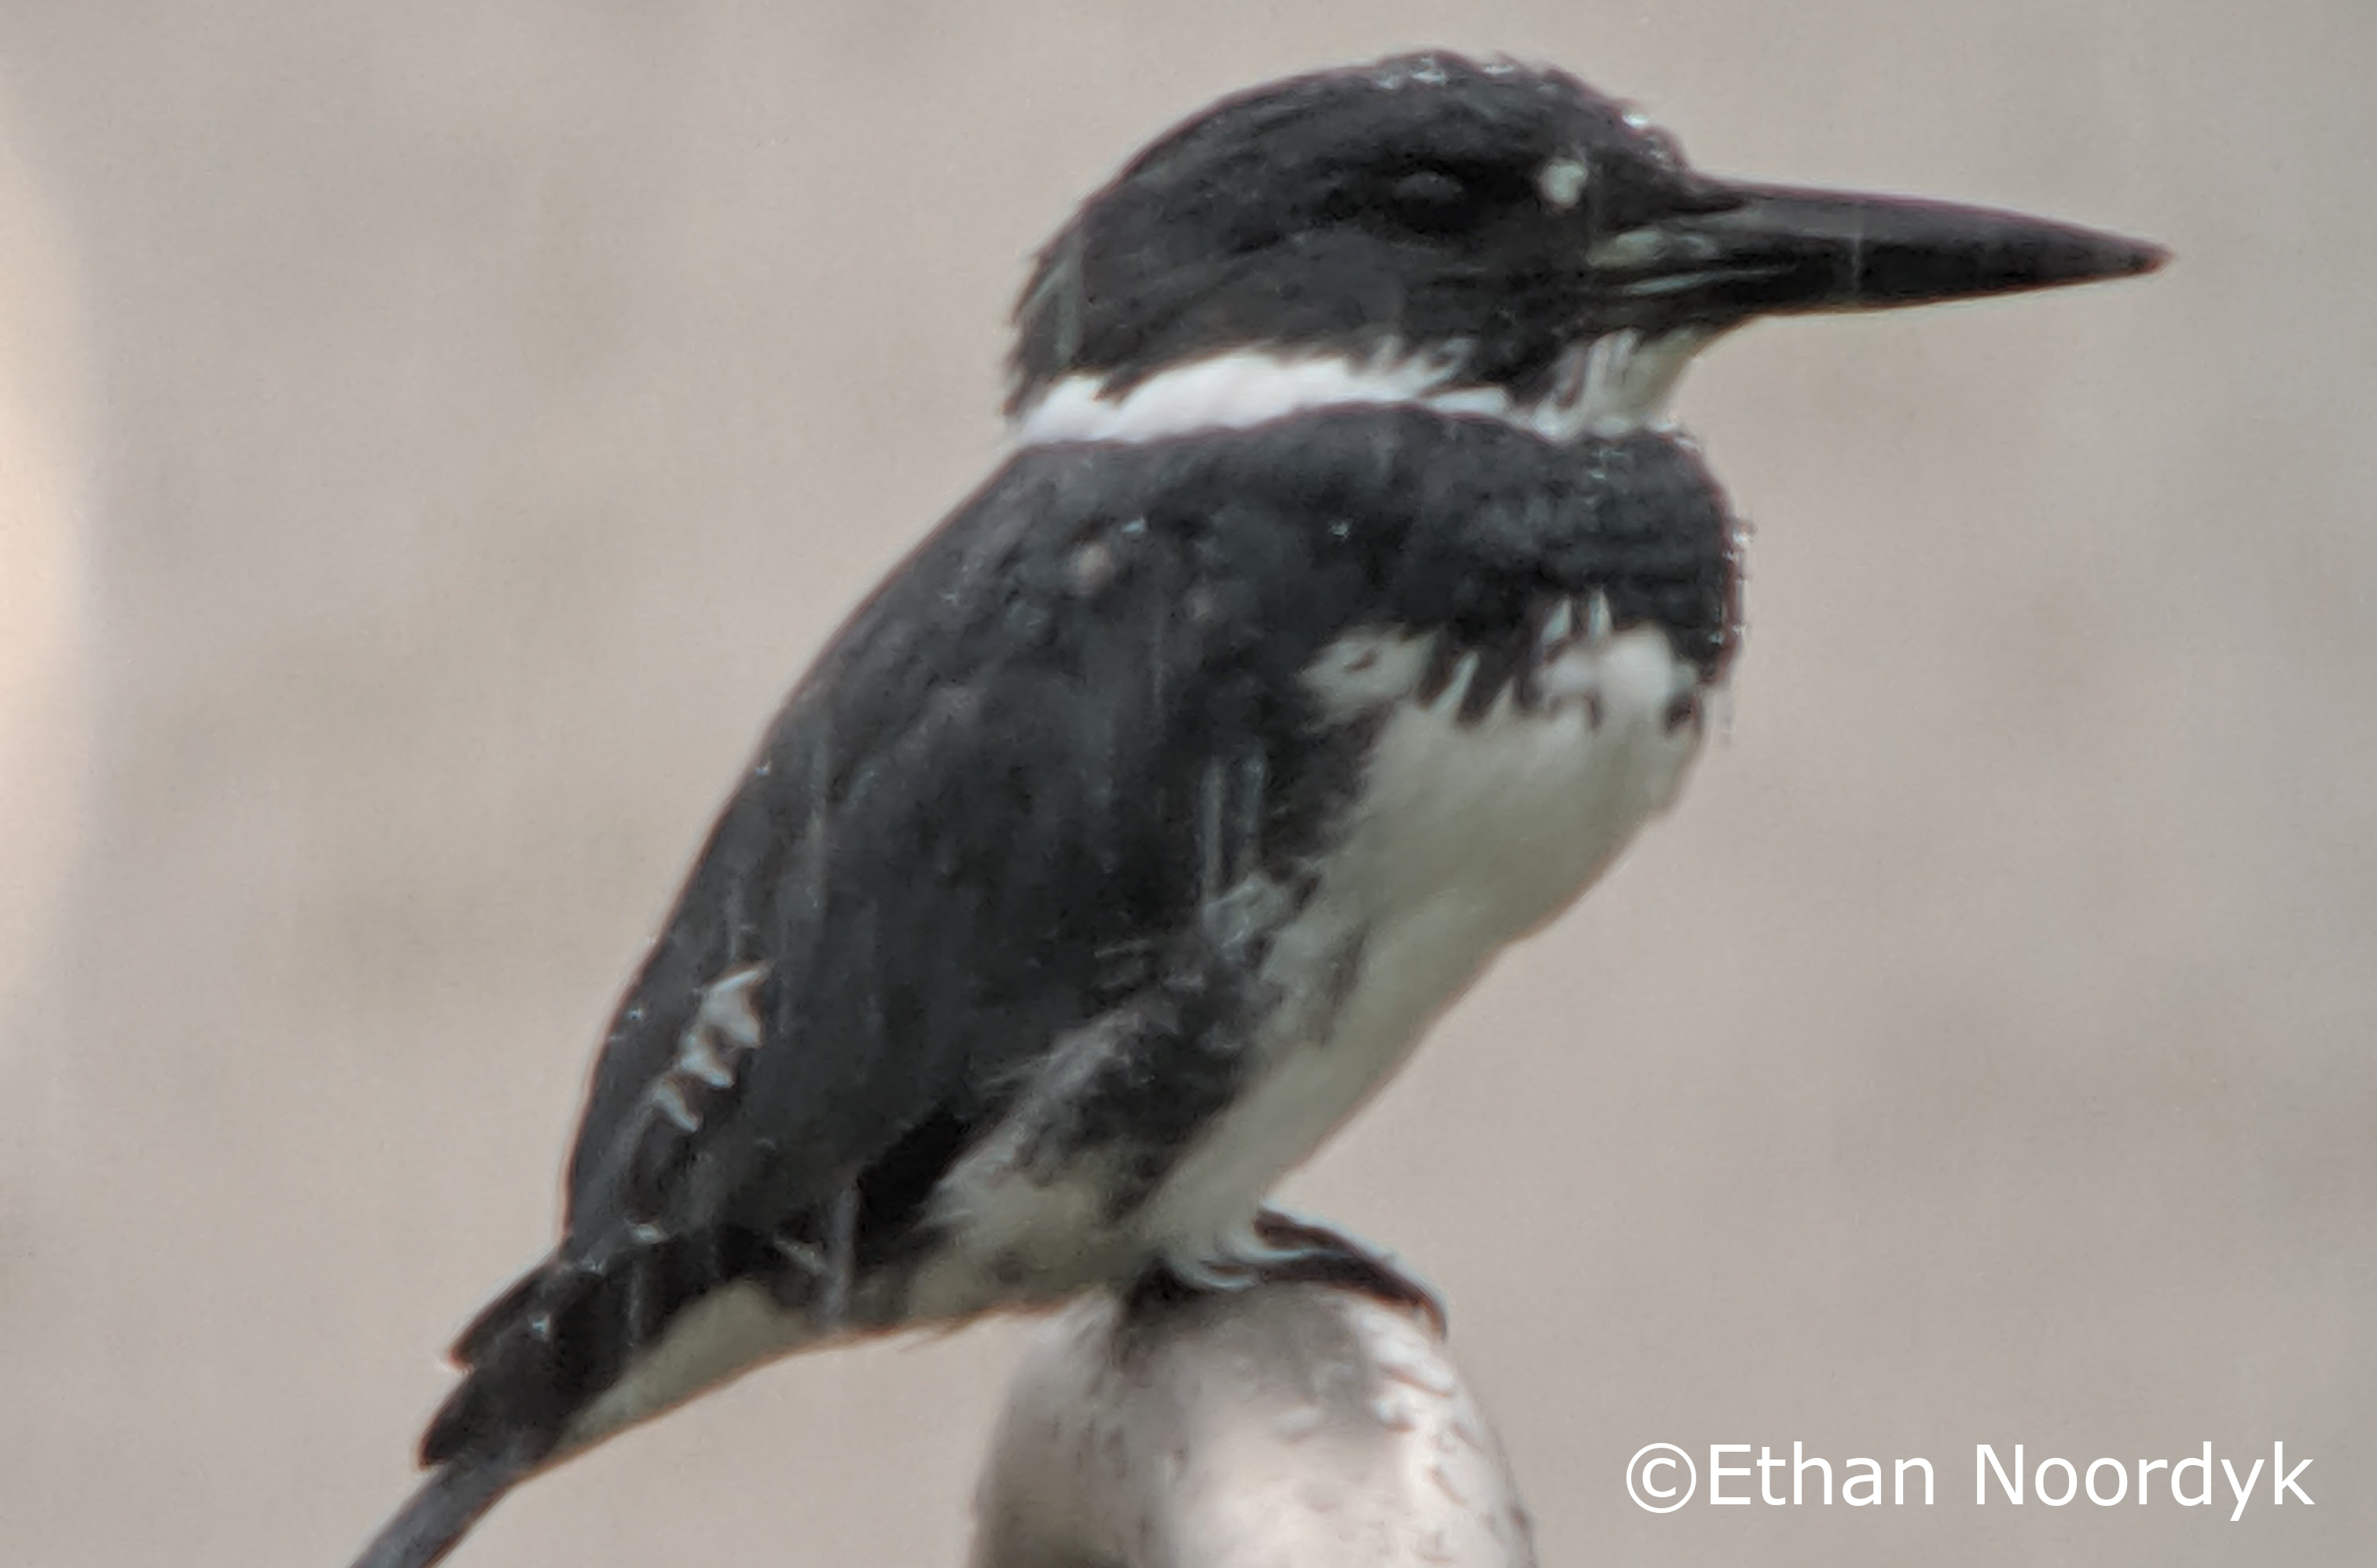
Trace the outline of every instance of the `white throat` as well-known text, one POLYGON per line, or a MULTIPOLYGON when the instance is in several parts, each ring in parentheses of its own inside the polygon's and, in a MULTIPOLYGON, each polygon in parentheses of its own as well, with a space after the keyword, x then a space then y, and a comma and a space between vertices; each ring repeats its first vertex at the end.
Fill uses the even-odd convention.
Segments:
POLYGON ((1228 351, 1169 367, 1113 396, 1106 392, 1103 375, 1077 374, 1055 382, 1023 408, 1011 424, 1016 446, 1075 442, 1145 443, 1206 431, 1246 429, 1307 412, 1348 407, 1410 407, 1494 419, 1555 442, 1619 436, 1666 425, 1667 405, 1685 365, 1714 334, 1703 329, 1684 329, 1648 338, 1630 329, 1604 335, 1573 348, 1561 359, 1549 393, 1523 402, 1503 389, 1465 381, 1461 352, 1388 350, 1364 356, 1251 348, 1228 351))

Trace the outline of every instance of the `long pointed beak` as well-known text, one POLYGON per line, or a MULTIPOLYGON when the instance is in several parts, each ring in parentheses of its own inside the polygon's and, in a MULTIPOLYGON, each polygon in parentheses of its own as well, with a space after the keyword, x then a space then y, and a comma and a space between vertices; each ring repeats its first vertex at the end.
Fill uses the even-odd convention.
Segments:
POLYGON ((1720 188, 1729 203, 1720 209, 1676 216, 1616 234, 1596 245, 1585 258, 1613 293, 1671 319, 1729 323, 1753 315, 1880 308, 2030 290, 2138 274, 2160 266, 2168 253, 2142 241, 2005 211, 1904 197, 1737 184, 1720 188))

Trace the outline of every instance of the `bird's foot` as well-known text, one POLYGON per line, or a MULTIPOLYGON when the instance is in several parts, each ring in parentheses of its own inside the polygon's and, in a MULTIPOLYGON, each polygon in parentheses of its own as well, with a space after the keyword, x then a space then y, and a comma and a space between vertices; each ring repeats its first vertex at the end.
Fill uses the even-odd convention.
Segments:
POLYGON ((1143 1277, 1132 1293, 1133 1300, 1174 1300, 1209 1292, 1234 1291, 1271 1283, 1319 1283, 1352 1289, 1425 1316, 1439 1338, 1447 1333, 1447 1314, 1438 1292, 1389 1252, 1314 1218, 1267 1205, 1259 1211, 1250 1227, 1224 1256, 1191 1261, 1170 1257, 1143 1277))

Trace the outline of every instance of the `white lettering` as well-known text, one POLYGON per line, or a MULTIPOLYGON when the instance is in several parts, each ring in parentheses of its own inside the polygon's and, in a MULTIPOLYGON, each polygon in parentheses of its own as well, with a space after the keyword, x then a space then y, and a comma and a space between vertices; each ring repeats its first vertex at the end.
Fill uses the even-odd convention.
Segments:
POLYGON ((2174 1501, 2184 1506, 2202 1506, 2211 1502, 2210 1471, 2212 1446, 2208 1440, 2202 1444, 2202 1457, 2180 1460, 2172 1467, 2171 1489, 2174 1501), (2202 1478, 2202 1484, 2196 1495, 2191 1498, 2180 1490, 2180 1474, 2192 1466, 2197 1468, 2202 1478))
POLYGON ((2074 1466, 2059 1455, 2041 1462, 2031 1474, 2036 1497, 2049 1506, 2060 1507, 2068 1504, 2077 1493, 2079 1482, 2074 1466), (2067 1480, 2060 1496, 2049 1496, 2048 1490, 2047 1476, 2049 1468, 2060 1466, 2067 1480))
POLYGON ((1722 1465, 1720 1456, 1726 1453, 1738 1452, 1746 1454, 1750 1451, 1749 1444, 1712 1444, 1709 1451, 1711 1479, 1708 1500, 1714 1505, 1749 1505, 1753 1500, 1749 1497, 1726 1497, 1722 1494, 1722 1480, 1728 1476, 1748 1477, 1751 1472, 1750 1466, 1728 1467, 1722 1465))
POLYGON ((2000 1486, 2013 1504, 2022 1505, 2024 1490, 2024 1446, 2018 1442, 2013 1448, 2013 1473, 2010 1481, 1991 1445, 1984 1444, 1976 1445, 1976 1503, 1985 1505, 1987 1475, 1992 1470, 1996 1473, 2000 1486))
POLYGON ((2280 1441, 2275 1443, 2272 1468, 2274 1483, 2274 1505, 2283 1505, 2286 1501, 2285 1493, 2291 1490, 2299 1501, 2307 1505, 2314 1505, 2313 1502, 2293 1478, 2313 1462, 2305 1458, 2290 1470, 2284 1469, 2284 1443, 2280 1441))
POLYGON ((2232 1523, 2240 1519, 2254 1483, 2257 1479, 2264 1462, 2257 1458, 2240 1485, 2231 1462, 2224 1457, 2220 1464, 2227 1476, 2236 1500, 2237 1506, 2231 1516, 2232 1523))
POLYGON ((1821 1470, 1823 1491, 1822 1501, 1827 1506, 1832 1503, 1833 1478, 1829 1462, 1820 1457, 1810 1459, 1805 1456, 1803 1443, 1794 1441, 1794 1484, 1792 1500, 1795 1505, 1803 1502, 1802 1479, 1805 1470, 1812 1466, 1821 1470))
POLYGON ((1881 1502, 1881 1468, 1871 1458, 1854 1457, 1845 1461, 1842 1490, 1843 1502, 1849 1506, 1879 1505, 1881 1502), (1863 1466, 1866 1474, 1856 1474, 1858 1466, 1863 1466), (1857 1488, 1864 1486, 1865 1495, 1859 1496, 1857 1488))
POLYGON ((2120 1502, 2126 1495, 2129 1482, 2126 1470, 2120 1461, 2108 1457, 2101 1457, 2090 1463, 2085 1477, 2085 1490, 2090 1501, 2099 1506, 2108 1506, 2120 1502), (2110 1466, 2116 1476, 2117 1487, 2111 1497, 2099 1496, 2095 1478, 2100 1468, 2110 1466))
POLYGON ((1895 1502, 1902 1505, 1905 1502, 1905 1478, 1909 1466, 1920 1466, 1923 1476, 1923 1503, 1928 1506, 1933 1504, 1933 1472, 1928 1459, 1918 1457, 1897 1461, 1895 1468, 1895 1502))

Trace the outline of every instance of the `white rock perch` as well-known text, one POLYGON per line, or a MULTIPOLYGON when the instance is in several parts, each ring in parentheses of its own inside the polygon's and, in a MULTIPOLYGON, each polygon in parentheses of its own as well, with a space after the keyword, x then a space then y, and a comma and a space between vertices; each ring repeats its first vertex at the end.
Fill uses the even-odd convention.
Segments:
POLYGON ((972 1568, 1527 1568, 1536 1563, 1529 1519, 1492 1426, 1426 1319, 1350 1290, 1299 1283, 1138 1308, 1128 1316, 1105 1296, 1082 1301, 1049 1324, 1018 1372, 980 1484, 972 1568))

